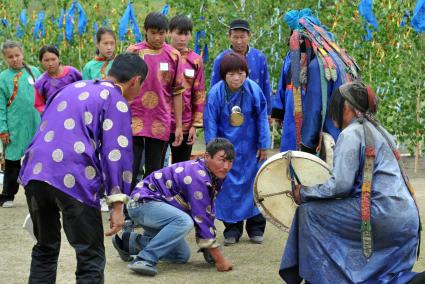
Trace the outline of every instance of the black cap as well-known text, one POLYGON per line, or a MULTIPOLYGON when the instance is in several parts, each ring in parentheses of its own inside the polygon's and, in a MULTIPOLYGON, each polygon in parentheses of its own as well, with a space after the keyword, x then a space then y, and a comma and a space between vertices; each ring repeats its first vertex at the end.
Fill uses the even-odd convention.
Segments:
POLYGON ((247 21, 240 19, 239 19, 232 21, 230 24, 230 30, 238 29, 242 29, 247 31, 250 32, 250 30, 249 23, 247 21))

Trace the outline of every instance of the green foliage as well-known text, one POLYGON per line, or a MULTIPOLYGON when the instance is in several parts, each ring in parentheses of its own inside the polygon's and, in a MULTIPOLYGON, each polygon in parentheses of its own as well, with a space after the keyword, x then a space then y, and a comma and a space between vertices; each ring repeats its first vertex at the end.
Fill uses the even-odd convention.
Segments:
MULTIPOLYGON (((6 17, 9 22, 9 28, 5 28, 2 24, 0 27, 0 42, 4 42, 7 39, 20 40, 25 48, 25 59, 28 63, 39 66, 38 57, 38 51, 40 47, 46 44, 56 44, 60 49, 62 62, 69 64, 77 68, 82 69, 85 63, 89 61, 95 54, 95 33, 93 25, 95 22, 100 27, 104 24, 116 32, 118 31, 119 21, 124 12, 127 5, 128 1, 124 0, 102 0, 80 1, 87 15, 87 30, 81 37, 78 33, 77 27, 78 17, 78 13, 75 13, 74 26, 74 38, 70 41, 65 41, 65 28, 58 30, 58 22, 60 15, 61 7, 68 11, 73 0, 47 0, 31 1, 23 0, 21 4, 13 1, 5 1, 0 3, 0 17, 6 17), (46 16, 43 22, 46 30, 46 35, 42 38, 37 40, 33 38, 33 33, 34 25, 37 19, 37 13, 42 10, 45 11, 46 16), (20 39, 16 36, 16 27, 19 23, 19 15, 23 8, 27 9, 28 24, 25 31, 24 37, 20 39)), ((142 33, 142 20, 149 12, 154 11, 160 12, 163 5, 163 1, 154 1, 142 0, 133 4, 140 29, 142 33)), ((124 51, 127 45, 134 42, 134 37, 128 29, 127 42, 119 42, 117 46, 117 52, 124 51)), ((6 68, 5 62, 0 62, 0 69, 6 68)))
POLYGON ((340 45, 346 49, 358 62, 363 72, 363 80, 373 86, 380 98, 380 107, 378 116, 382 123, 412 152, 416 144, 420 142, 424 145, 424 128, 423 124, 425 116, 424 107, 424 98, 420 96, 425 86, 425 78, 424 74, 425 68, 425 37, 417 33, 410 27, 410 20, 404 28, 399 25, 406 9, 412 11, 416 1, 399 1, 387 0, 385 1, 374 1, 374 11, 380 26, 380 31, 374 33, 374 41, 363 41, 362 37, 364 33, 364 23, 357 13, 356 6, 349 1, 340 1, 329 7, 330 16, 325 19, 332 22, 332 32, 338 35, 340 45), (417 109, 417 101, 419 95, 419 107, 417 109))
MULTIPOLYGON (((392 0, 374 1, 374 11, 379 23, 380 31, 374 33, 374 41, 364 41, 362 37, 366 34, 364 21, 358 14, 357 7, 360 1, 336 0, 321 1, 321 8, 317 7, 318 1, 267 1, 261 0, 241 1, 223 1, 215 0, 193 1, 172 0, 171 4, 178 12, 190 15, 196 23, 197 30, 206 29, 210 46, 210 59, 214 57, 229 45, 227 38, 227 23, 238 17, 247 19, 251 24, 253 32, 251 44, 266 53, 274 89, 276 89, 282 65, 282 60, 288 51, 287 42, 289 30, 283 20, 284 13, 291 9, 300 9, 308 7, 317 13, 322 23, 326 25, 335 36, 338 44, 348 52, 355 59, 362 70, 362 78, 376 90, 380 100, 379 118, 387 129, 392 133, 413 152, 415 146, 419 141, 424 145, 425 136, 423 123, 425 116, 425 100, 419 96, 420 108, 416 108, 418 95, 425 89, 425 48, 424 37, 413 31, 408 20, 406 27, 400 27, 400 22, 406 10, 412 11, 416 1, 400 1, 392 0), (199 20, 200 16, 204 16, 205 20, 199 20)), ((212 71, 207 68, 207 73, 212 71)))
MULTIPOLYGON (((265 52, 267 56, 273 89, 276 89, 284 56, 288 50, 287 41, 289 30, 283 20, 284 13, 290 9, 311 8, 335 36, 337 41, 358 63, 362 70, 362 76, 365 81, 373 86, 380 98, 379 118, 387 129, 391 132, 412 151, 417 142, 424 142, 425 138, 423 122, 425 118, 425 101, 421 95, 425 87, 425 49, 424 36, 414 32, 410 25, 410 19, 404 28, 399 25, 406 9, 412 11, 416 2, 412 0, 401 1, 393 0, 374 1, 374 11, 380 26, 380 31, 374 33, 374 41, 363 41, 365 32, 363 19, 358 15, 357 8, 359 1, 345 0, 322 0, 319 8, 317 0, 293 1, 251 0, 184 0, 154 1, 133 1, 139 26, 142 32, 143 19, 149 11, 160 11, 166 1, 171 6, 170 15, 183 14, 190 16, 194 20, 195 31, 206 30, 207 37, 201 44, 208 43, 210 61, 206 65, 206 77, 209 82, 212 61, 218 53, 229 47, 227 36, 229 22, 238 17, 247 19, 251 23, 252 33, 251 44, 265 52)), ((81 69, 86 62, 95 55, 93 23, 97 22, 100 27, 104 21, 116 32, 118 28, 118 24, 127 4, 128 0, 104 0, 80 1, 88 17, 88 31, 79 37, 75 23, 74 40, 57 42, 63 32, 51 19, 59 17, 61 8, 69 9, 72 0, 46 0, 32 1, 24 0, 19 3, 12 1, 1 1, 0 6, 0 17, 6 17, 9 22, 9 29, 0 24, 0 42, 9 39, 16 39, 15 30, 21 10, 26 7, 29 22, 22 40, 25 48, 25 59, 31 64, 38 65, 37 52, 42 45, 50 43, 57 44, 61 50, 63 62, 81 69), (40 10, 46 10, 46 36, 39 40, 34 40, 32 34, 37 15, 40 10)), ((134 42, 134 38, 129 30, 127 37, 128 41, 118 43, 118 52, 124 50, 128 44, 134 42)), ((0 62, 0 69, 6 68, 4 62, 0 62)))

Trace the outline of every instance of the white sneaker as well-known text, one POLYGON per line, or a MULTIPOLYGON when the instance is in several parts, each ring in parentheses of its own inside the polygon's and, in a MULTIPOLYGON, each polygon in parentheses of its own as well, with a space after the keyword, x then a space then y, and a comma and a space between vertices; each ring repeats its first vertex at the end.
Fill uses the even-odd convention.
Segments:
POLYGON ((14 206, 14 201, 6 201, 2 204, 2 208, 13 208, 14 206))
POLYGON ((100 199, 101 211, 104 212, 109 212, 109 207, 107 203, 106 198, 102 198, 100 199))

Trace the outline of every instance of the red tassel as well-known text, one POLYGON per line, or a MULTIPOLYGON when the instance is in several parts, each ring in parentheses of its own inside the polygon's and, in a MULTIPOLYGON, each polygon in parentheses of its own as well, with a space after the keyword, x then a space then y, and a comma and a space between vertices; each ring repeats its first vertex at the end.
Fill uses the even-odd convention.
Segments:
POLYGON ((393 152, 397 160, 400 160, 401 159, 401 155, 400 155, 399 151, 398 151, 394 149, 393 152))
POLYGON ((365 153, 367 157, 375 157, 375 149, 371 146, 366 146, 366 150, 365 153))
POLYGON ((371 196, 370 192, 362 192, 361 199, 362 206, 361 207, 361 213, 362 221, 366 221, 370 219, 370 196, 371 196))

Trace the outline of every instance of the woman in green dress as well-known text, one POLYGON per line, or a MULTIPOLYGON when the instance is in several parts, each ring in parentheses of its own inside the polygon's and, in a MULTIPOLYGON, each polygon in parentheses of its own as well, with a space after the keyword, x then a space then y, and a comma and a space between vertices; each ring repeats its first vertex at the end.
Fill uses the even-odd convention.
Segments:
MULTIPOLYGON (((115 57, 116 43, 116 35, 111 29, 102 27, 97 31, 96 36, 96 57, 85 65, 82 71, 82 76, 83 80, 104 80, 107 76, 115 57)), ((108 212, 109 210, 103 190, 102 189, 101 195, 103 196, 100 201, 101 203, 101 211, 108 212)))
POLYGON ((0 196, 0 206, 7 208, 14 207, 13 201, 19 187, 19 185, 17 181, 21 165, 21 160, 25 150, 31 141, 40 121, 40 116, 34 107, 34 83, 41 73, 36 67, 26 65, 21 44, 11 41, 6 41, 2 47, 2 53, 9 68, 0 73, 0 138, 3 145, 3 157, 5 160, 5 166, 3 186, 3 190, 0 196))
POLYGON ((106 79, 108 72, 112 65, 114 57, 115 57, 116 41, 115 33, 111 30, 107 28, 100 28, 96 34, 96 57, 85 65, 82 71, 83 80, 106 79))

